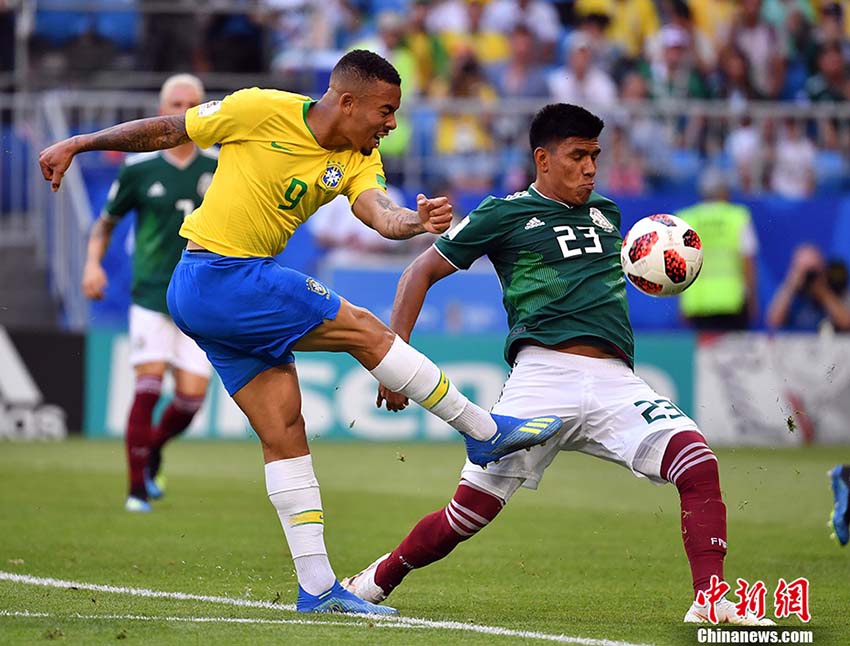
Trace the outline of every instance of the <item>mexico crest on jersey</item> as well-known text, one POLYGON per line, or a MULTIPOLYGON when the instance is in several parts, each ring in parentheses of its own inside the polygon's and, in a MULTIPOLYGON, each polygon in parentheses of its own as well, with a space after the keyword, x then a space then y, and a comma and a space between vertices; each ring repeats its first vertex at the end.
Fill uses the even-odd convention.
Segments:
POLYGON ((329 162, 326 168, 320 179, 320 183, 323 188, 327 190, 336 190, 339 186, 343 178, 344 170, 342 166, 335 162, 329 162))
POLYGON ((616 228, 599 209, 595 207, 589 207, 589 215, 594 224, 595 224, 605 231, 610 233, 616 228))

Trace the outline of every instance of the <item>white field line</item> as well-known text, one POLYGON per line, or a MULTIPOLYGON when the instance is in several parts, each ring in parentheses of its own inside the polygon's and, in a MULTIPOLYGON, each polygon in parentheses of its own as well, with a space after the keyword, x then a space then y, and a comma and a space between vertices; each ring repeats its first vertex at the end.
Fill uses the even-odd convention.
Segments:
MULTIPOLYGON (((0 610, 0 617, 46 618, 100 620, 181 622, 190 623, 225 623, 238 624, 303 625, 318 625, 327 626, 336 625, 347 627, 354 625, 350 622, 332 622, 316 620, 296 619, 271 619, 240 617, 227 617, 159 616, 138 615, 126 614, 90 614, 72 613, 65 615, 43 612, 0 610)), ((414 629, 423 628, 418 626, 384 622, 372 622, 369 628, 378 627, 414 629)))
MULTIPOLYGON (((489 635, 522 638, 561 643, 576 644, 583 646, 649 646, 629 642, 578 637, 512 629, 450 621, 439 621, 408 617, 370 615, 350 616, 353 621, 338 621, 349 618, 345 615, 333 615, 334 619, 326 622, 318 620, 297 620, 237 619, 241 623, 267 623, 277 621, 288 623, 307 623, 327 625, 339 624, 346 625, 365 621, 386 623, 387 627, 410 628, 414 627, 469 632, 489 635)), ((250 608, 295 611, 294 604, 283 604, 226 597, 159 591, 141 588, 95 584, 32 576, 0 571, 0 581, 64 589, 81 590, 120 594, 140 597, 168 599, 183 601, 198 601, 250 608)), ((220 621, 226 618, 204 617, 182 618, 154 617, 146 618, 140 615, 139 619, 171 621, 220 621)), ((87 615, 80 617, 98 619, 121 618, 131 619, 135 616, 87 615)), ((0 616, 20 616, 1 611, 0 616)))

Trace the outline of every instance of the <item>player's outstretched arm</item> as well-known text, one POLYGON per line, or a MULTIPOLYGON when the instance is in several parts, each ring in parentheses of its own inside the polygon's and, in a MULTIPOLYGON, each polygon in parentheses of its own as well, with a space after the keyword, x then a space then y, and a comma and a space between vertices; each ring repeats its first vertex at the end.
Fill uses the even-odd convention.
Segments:
POLYGON ((415 211, 397 205, 383 190, 377 188, 364 191, 355 201, 353 211, 356 217, 388 239, 407 239, 425 232, 440 234, 448 229, 452 220, 452 207, 446 197, 428 198, 422 194, 417 195, 417 210, 415 211))
MULTIPOLYGON (((429 289, 434 284, 457 270, 432 246, 417 257, 404 271, 399 281, 393 305, 390 326, 404 341, 408 342, 429 289)), ((380 408, 384 401, 388 410, 395 411, 404 409, 407 405, 407 398, 380 385, 376 405, 380 408)))
POLYGON ((127 152, 144 152, 171 148, 190 141, 185 124, 185 115, 169 115, 130 121, 93 133, 75 136, 56 143, 42 151, 38 157, 43 176, 51 185, 53 192, 58 191, 63 177, 76 154, 94 150, 111 150, 127 152))
POLYGON ((87 248, 87 256, 83 271, 82 288, 86 297, 95 300, 103 300, 108 282, 107 275, 101 264, 111 241, 112 232, 115 226, 114 220, 101 216, 93 224, 89 237, 87 248))

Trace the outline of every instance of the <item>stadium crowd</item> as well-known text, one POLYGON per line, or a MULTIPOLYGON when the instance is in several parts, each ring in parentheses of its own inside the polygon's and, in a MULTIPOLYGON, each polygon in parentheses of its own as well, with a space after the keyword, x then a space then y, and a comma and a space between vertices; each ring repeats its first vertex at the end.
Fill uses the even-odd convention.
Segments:
POLYGON ((735 177, 738 191, 801 198, 820 190, 841 189, 850 142, 850 119, 836 116, 813 119, 810 112, 794 117, 757 114, 751 108, 764 100, 788 105, 839 104, 850 98, 850 23, 847 16, 850 3, 813 0, 330 0, 241 0, 213 2, 123 0, 107 2, 62 3, 62 10, 40 2, 29 39, 32 64, 43 73, 82 83, 104 70, 104 60, 117 69, 152 72, 190 71, 200 74, 252 74, 286 89, 314 93, 341 52, 361 46, 385 55, 401 72, 406 101, 397 132, 381 147, 392 181, 404 181, 402 159, 416 142, 427 140, 427 154, 438 158, 440 171, 429 179, 465 191, 512 190, 526 187, 529 169, 524 137, 529 112, 506 112, 504 106, 521 100, 570 102, 592 107, 610 123, 598 185, 617 195, 640 195, 681 179, 694 185, 698 169, 713 164, 735 177), (684 100, 714 100, 707 112, 664 112, 684 100), (427 100, 443 107, 426 116, 414 107, 427 100))

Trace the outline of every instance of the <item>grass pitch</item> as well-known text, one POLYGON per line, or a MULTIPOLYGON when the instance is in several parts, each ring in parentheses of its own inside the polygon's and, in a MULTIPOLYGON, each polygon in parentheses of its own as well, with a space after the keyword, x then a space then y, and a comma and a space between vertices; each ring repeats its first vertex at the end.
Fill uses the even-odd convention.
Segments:
MULTIPOLYGON (((74 440, 55 444, 0 444, 0 644, 63 643, 241 644, 276 643, 305 644, 542 644, 561 636, 597 641, 571 643, 696 644, 696 628, 680 624, 691 597, 690 575, 679 537, 678 502, 673 486, 656 487, 615 466, 577 454, 562 454, 548 471, 538 492, 521 491, 493 524, 441 562, 412 574, 389 600, 406 616, 430 621, 404 624, 292 612, 297 586, 278 519, 266 497, 260 449, 255 443, 176 442, 167 448, 165 463, 169 492, 149 516, 123 512, 125 485, 123 446, 118 442, 74 440), (9 579, 13 575, 227 598, 246 602, 144 597, 101 589, 37 585, 9 579), (490 632, 466 632, 447 622, 490 627, 490 632), (516 632, 498 636, 495 627, 516 632), (517 630, 540 634, 525 638, 517 630)), ((779 579, 809 578, 814 644, 845 644, 850 634, 847 599, 850 551, 828 540, 826 524, 832 500, 824 473, 838 461, 850 461, 849 449, 718 450, 729 523, 728 580, 765 581, 769 617, 773 614, 772 594, 779 579)), ((341 579, 393 547, 422 515, 444 505, 454 490, 463 456, 461 445, 376 445, 314 442, 313 451, 325 508, 326 540, 335 570, 341 579)), ((790 627, 802 626, 796 616, 779 622, 790 627)))

